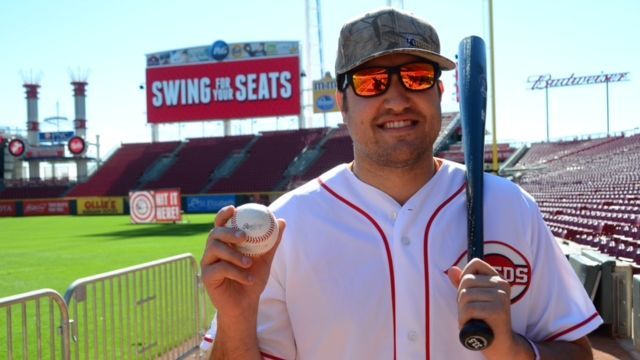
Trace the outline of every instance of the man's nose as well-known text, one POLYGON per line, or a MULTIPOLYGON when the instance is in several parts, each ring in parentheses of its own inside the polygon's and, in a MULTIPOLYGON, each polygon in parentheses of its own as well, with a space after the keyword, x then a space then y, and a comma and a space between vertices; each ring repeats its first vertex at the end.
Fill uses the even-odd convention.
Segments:
POLYGON ((410 105, 408 90, 403 86, 402 81, 399 74, 393 74, 390 80, 390 86, 388 90, 382 95, 384 98, 384 106, 389 109, 396 111, 402 111, 409 107, 410 105))

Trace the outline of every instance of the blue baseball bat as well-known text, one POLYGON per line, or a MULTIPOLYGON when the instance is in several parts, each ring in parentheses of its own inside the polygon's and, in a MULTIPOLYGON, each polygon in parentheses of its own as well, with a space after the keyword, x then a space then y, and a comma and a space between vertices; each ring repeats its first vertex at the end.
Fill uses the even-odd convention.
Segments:
MULTIPOLYGON (((458 82, 460 93, 460 108, 466 172, 467 219, 468 223, 468 260, 475 258, 483 258, 484 254, 483 223, 483 186, 484 164, 484 141, 487 94, 487 81, 485 43, 480 37, 472 36, 463 39, 460 44, 458 57, 459 61, 458 82)), ((489 347, 494 337, 492 329, 483 321, 473 319, 464 325, 459 335, 461 343, 467 348, 474 351, 479 351, 489 347)))

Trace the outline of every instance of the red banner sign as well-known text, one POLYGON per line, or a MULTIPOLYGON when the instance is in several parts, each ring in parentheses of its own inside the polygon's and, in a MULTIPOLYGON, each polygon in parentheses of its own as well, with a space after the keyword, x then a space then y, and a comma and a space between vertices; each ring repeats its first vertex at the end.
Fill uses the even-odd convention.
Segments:
POLYGON ((16 216, 16 203, 14 202, 0 202, 0 217, 7 217, 16 216))
POLYGON ((23 201, 23 216, 49 215, 70 215, 69 201, 23 201))
POLYGON ((299 57, 295 55, 276 58, 262 58, 247 60, 177 66, 155 67, 147 68, 147 111, 149 123, 163 123, 191 121, 237 119, 243 118, 296 115, 300 114, 300 84, 299 57))

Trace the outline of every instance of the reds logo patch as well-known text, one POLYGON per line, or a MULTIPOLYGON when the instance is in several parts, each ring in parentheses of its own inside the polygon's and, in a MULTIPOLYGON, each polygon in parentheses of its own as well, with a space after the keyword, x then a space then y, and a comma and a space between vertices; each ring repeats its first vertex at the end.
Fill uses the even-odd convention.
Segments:
MULTIPOLYGON (((527 291, 529 287, 532 275, 530 263, 521 253, 510 245, 499 241, 485 241, 484 246, 484 261, 492 265, 502 278, 509 282, 511 286, 511 304, 515 303, 523 297, 527 291)), ((467 263, 467 250, 459 258, 454 265, 463 268, 467 263)))

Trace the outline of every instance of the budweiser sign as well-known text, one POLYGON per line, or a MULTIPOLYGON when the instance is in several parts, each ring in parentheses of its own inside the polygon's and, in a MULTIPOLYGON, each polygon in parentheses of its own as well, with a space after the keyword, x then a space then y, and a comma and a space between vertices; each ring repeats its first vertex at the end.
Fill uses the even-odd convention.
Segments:
POLYGON ((587 85, 605 83, 627 81, 629 80, 629 72, 625 72, 621 73, 616 73, 580 76, 576 76, 572 73, 569 77, 563 78, 554 78, 549 74, 529 76, 527 82, 531 84, 531 90, 570 86, 587 85))

